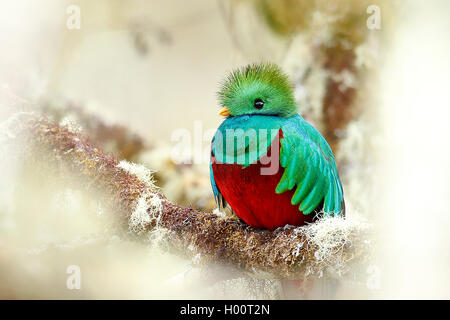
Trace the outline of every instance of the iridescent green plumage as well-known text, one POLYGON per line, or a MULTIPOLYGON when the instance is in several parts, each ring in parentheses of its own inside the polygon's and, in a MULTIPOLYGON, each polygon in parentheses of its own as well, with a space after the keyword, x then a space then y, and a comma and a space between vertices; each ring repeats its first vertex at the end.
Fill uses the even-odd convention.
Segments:
POLYGON ((344 209, 342 188, 336 167, 334 156, 328 144, 316 129, 299 116, 283 124, 282 130, 285 137, 281 140, 280 163, 285 170, 283 175, 276 189, 276 193, 281 193, 296 188, 291 202, 294 206, 299 204, 299 210, 305 213, 311 213, 320 203, 323 199, 324 205, 324 211, 330 213, 339 213, 344 209))
MULTIPOLYGON (((288 79, 274 64, 264 64, 250 66, 234 71, 223 84, 219 94, 221 104, 229 109, 230 116, 222 123, 212 143, 213 153, 217 159, 226 164, 238 164, 245 168, 249 165, 259 160, 261 156, 267 153, 267 136, 272 141, 271 129, 277 133, 281 131, 282 137, 280 141, 279 161, 284 172, 273 193, 280 194, 290 190, 294 190, 291 200, 292 205, 298 206, 299 211, 308 214, 314 211, 322 204, 325 215, 339 215, 344 213, 344 203, 342 186, 339 178, 333 153, 327 142, 317 130, 296 113, 296 106, 288 79), (257 136, 257 150, 252 150, 248 137, 250 131, 255 131, 257 136), (224 146, 228 145, 233 141, 234 147, 230 153, 224 146), (255 108, 257 99, 264 103, 261 108, 255 108), (227 130, 234 130, 231 140, 229 134, 227 140, 227 130), (271 131, 269 135, 260 129, 265 129, 271 131)), ((216 198, 222 197, 214 181, 214 175, 211 169, 211 181, 216 198)))
POLYGON ((235 116, 246 114, 269 114, 286 117, 296 114, 296 106, 292 91, 292 87, 287 76, 274 64, 267 63, 265 64, 253 64, 233 71, 223 83, 219 92, 219 102, 223 107, 227 107, 232 115, 235 116), (260 99, 264 101, 264 110, 256 110, 253 108, 255 99, 260 99))

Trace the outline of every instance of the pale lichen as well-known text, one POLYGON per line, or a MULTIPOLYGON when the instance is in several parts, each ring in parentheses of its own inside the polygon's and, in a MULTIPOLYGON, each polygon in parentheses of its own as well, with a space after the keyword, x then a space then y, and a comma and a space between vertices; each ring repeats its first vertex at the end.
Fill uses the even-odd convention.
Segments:
POLYGON ((131 232, 141 235, 146 232, 148 232, 148 240, 154 247, 162 245, 163 241, 167 238, 168 230, 160 226, 160 222, 162 215, 163 205, 162 200, 157 193, 152 191, 157 189, 154 183, 152 171, 143 165, 137 164, 123 160, 116 166, 137 177, 142 182, 148 186, 148 189, 140 195, 140 196, 136 201, 135 207, 129 218, 128 225, 131 232))
POLYGON ((153 177, 153 172, 149 169, 143 165, 139 164, 132 163, 125 160, 121 160, 117 166, 117 167, 121 168, 127 172, 131 174, 136 176, 140 181, 148 185, 151 189, 155 189, 156 188, 154 184, 153 177))
MULTIPOLYGON (((314 223, 301 227, 297 228, 296 232, 300 233, 306 237, 306 250, 311 251, 314 258, 310 266, 309 272, 321 278, 326 270, 330 276, 340 276, 345 273, 354 255, 347 253, 360 249, 353 245, 353 234, 367 234, 371 227, 367 222, 354 219, 350 219, 339 216, 335 217, 325 217, 320 219, 314 223)), ((294 254, 298 255, 297 248, 294 254)))
POLYGON ((76 134, 81 133, 83 129, 82 128, 80 124, 79 124, 74 116, 70 115, 66 116, 58 123, 62 126, 67 127, 67 129, 71 132, 76 134))

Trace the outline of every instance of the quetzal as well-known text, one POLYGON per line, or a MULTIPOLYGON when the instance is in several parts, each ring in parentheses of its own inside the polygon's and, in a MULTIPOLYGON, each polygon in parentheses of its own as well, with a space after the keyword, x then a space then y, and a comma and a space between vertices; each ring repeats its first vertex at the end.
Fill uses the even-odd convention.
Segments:
POLYGON ((233 71, 224 81, 218 93, 220 104, 223 108, 219 114, 227 117, 219 127, 212 141, 210 171, 211 184, 216 201, 219 206, 225 207, 228 203, 237 216, 251 227, 272 229, 286 225, 302 225, 306 222, 311 222, 319 213, 329 216, 343 215, 345 209, 342 186, 337 170, 332 150, 322 135, 298 114, 291 84, 287 76, 274 64, 253 64, 233 71))

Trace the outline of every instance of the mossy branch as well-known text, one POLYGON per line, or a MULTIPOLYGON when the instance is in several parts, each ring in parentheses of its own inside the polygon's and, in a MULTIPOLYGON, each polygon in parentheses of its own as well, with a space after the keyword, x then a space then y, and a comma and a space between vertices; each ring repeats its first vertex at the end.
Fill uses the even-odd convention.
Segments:
MULTIPOLYGON (((45 118, 34 115, 21 116, 20 125, 16 126, 19 131, 31 133, 26 136, 33 150, 41 150, 56 163, 55 171, 62 167, 81 178, 87 191, 100 190, 108 195, 103 201, 109 201, 105 205, 114 208, 117 219, 114 223, 123 233, 130 233, 130 219, 144 199, 145 211, 151 218, 145 228, 136 234, 138 238, 149 239, 148 234, 158 228, 164 230, 164 239, 171 249, 181 254, 196 258, 203 262, 218 262, 236 266, 251 272, 263 272, 266 277, 299 279, 312 275, 322 275, 330 266, 335 267, 336 262, 341 263, 368 258, 368 249, 365 232, 357 228, 345 235, 345 241, 335 241, 327 250, 332 251, 336 261, 332 262, 319 256, 323 250, 317 242, 311 241, 310 227, 298 227, 288 226, 271 231, 254 229, 239 221, 222 217, 212 213, 201 212, 173 204, 152 186, 120 166, 117 160, 96 147, 80 134, 45 118), (154 198, 159 199, 159 210, 155 210, 154 198)), ((339 265, 339 273, 347 272, 349 268, 339 265)))

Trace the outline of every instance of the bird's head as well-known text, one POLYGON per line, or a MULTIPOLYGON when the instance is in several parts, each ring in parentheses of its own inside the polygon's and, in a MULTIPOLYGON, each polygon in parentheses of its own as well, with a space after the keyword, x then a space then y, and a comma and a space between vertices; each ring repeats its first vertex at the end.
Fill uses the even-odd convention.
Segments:
POLYGON ((232 71, 222 84, 218 93, 220 105, 224 108, 220 111, 220 115, 227 116, 254 115, 254 114, 284 117, 292 116, 296 114, 296 104, 293 95, 293 90, 288 78, 276 64, 254 64, 232 71))

